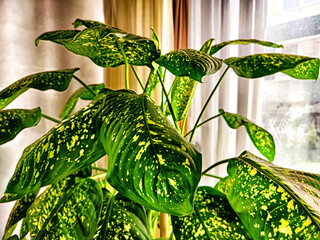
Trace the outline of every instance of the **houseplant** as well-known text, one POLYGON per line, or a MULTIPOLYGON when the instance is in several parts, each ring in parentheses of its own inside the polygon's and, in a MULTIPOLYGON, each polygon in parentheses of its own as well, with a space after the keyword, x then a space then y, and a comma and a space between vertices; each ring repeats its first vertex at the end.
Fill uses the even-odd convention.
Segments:
POLYGON ((4 239, 23 239, 29 232, 32 239, 152 239, 158 212, 171 214, 173 233, 169 238, 184 239, 318 239, 320 234, 320 175, 280 168, 271 163, 275 154, 274 140, 268 132, 242 116, 222 110, 210 119, 200 122, 207 105, 230 67, 238 75, 245 78, 256 78, 280 72, 298 79, 318 79, 320 59, 284 54, 259 54, 242 57, 234 57, 222 60, 213 56, 222 48, 231 44, 258 44, 268 47, 282 47, 273 43, 251 39, 244 39, 214 44, 214 39, 209 39, 199 51, 190 49, 177 50, 161 55, 156 34, 150 39, 134 35, 98 22, 77 19, 74 24, 76 28, 82 26, 83 30, 56 31, 44 33, 36 39, 36 45, 41 40, 47 40, 63 45, 72 52, 88 57, 96 64, 103 67, 116 67, 124 64, 126 68, 125 81, 127 90, 108 90, 101 84, 87 85, 74 74, 80 69, 67 69, 33 74, 17 81, 0 92, 0 105, 2 109, 30 87, 41 90, 53 89, 64 92, 73 77, 85 86, 73 94, 62 111, 59 120, 43 115, 40 108, 31 109, 1 110, 0 115, 0 133, 1 145, 11 140, 24 128, 34 126, 44 117, 57 121, 57 126, 25 149, 8 184, 1 202, 17 201, 7 223, 4 239), (202 171, 201 153, 191 143, 196 129, 206 122, 217 117, 223 117, 228 125, 233 128, 244 126, 255 146, 267 160, 259 158, 247 151, 232 159, 223 160, 202 171), (206 75, 220 73, 220 78, 191 131, 184 133, 184 123, 197 83, 206 75), (150 74, 146 85, 136 76, 145 94, 138 95, 129 89, 128 69, 136 65, 149 67, 150 74), (201 176, 207 175, 212 168, 228 162, 228 176, 220 180, 216 186, 198 186, 201 176), (162 86, 163 98, 159 107, 150 98, 158 83, 162 86), (164 88, 165 68, 176 76, 169 92, 164 88), (71 115, 78 98, 93 100, 88 106, 71 115), (100 169, 94 166, 95 161, 106 155, 108 156, 108 169, 100 169), (21 219, 20 237, 11 234, 21 219), (40 187, 49 186, 43 193, 38 194, 40 187), (93 169, 100 170, 100 174, 93 174, 93 169))

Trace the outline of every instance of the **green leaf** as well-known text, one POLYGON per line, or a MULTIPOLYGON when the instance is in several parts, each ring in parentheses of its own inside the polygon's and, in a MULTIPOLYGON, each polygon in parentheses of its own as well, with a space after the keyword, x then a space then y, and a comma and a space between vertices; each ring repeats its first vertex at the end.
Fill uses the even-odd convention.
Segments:
POLYGON ((226 112, 222 109, 219 110, 229 127, 236 129, 240 127, 240 126, 244 126, 250 138, 255 146, 263 156, 265 156, 269 161, 273 161, 275 156, 275 144, 272 136, 269 132, 262 128, 258 126, 249 120, 244 117, 240 115, 227 112, 226 112))
POLYGON ((316 58, 318 59, 311 60, 298 65, 298 66, 292 69, 290 69, 282 71, 282 73, 286 74, 294 78, 299 79, 308 79, 317 80, 319 75, 320 61, 320 59, 316 58))
POLYGON ((221 68, 222 64, 222 60, 211 56, 203 52, 191 49, 178 49, 180 50, 175 50, 168 53, 162 56, 156 60, 157 63, 167 69, 172 73, 177 76, 188 76, 200 82, 203 76, 213 74, 221 68))
POLYGON ((102 99, 97 99, 71 117, 63 121, 38 140, 25 149, 16 167, 16 169, 8 184, 5 193, 12 194, 12 199, 4 197, 0 201, 11 201, 21 197, 26 194, 36 192, 39 188, 59 181, 67 176, 76 172, 81 169, 90 165, 106 154, 105 153, 103 147, 99 141, 96 132, 96 127, 92 118, 101 103, 102 99))
POLYGON ((84 25, 89 27, 76 34, 72 39, 69 36, 71 30, 50 32, 40 35, 36 40, 36 44, 38 44, 39 40, 47 40, 64 45, 68 50, 74 53, 88 57, 96 64, 102 67, 116 67, 125 63, 121 48, 123 49, 129 64, 132 65, 144 65, 151 66, 152 60, 159 58, 160 53, 152 39, 142 37, 127 33, 119 29, 95 22, 82 20, 77 20, 75 26, 84 25), (67 38, 63 39, 64 34, 68 36, 67 38))
MULTIPOLYGON (((225 63, 233 69, 238 76, 248 78, 256 78, 263 77, 269 75, 289 69, 293 69, 301 64, 312 60, 316 60, 316 58, 307 57, 303 56, 293 55, 274 53, 265 53, 263 54, 259 54, 242 57, 235 57, 229 58, 224 60, 225 63)), ((308 66, 311 68, 302 72, 299 66, 297 70, 292 70, 295 72, 300 72, 295 76, 304 79, 302 74, 308 71, 319 71, 319 67, 312 64, 308 64, 308 66)))
POLYGON ((209 187, 199 187, 195 199, 195 208, 194 213, 185 217, 172 217, 173 230, 176 238, 181 240, 186 239, 217 239, 221 240, 252 239, 246 233, 244 228, 237 215, 232 209, 225 196, 213 188, 209 187))
POLYGON ((160 77, 159 76, 158 71, 161 71, 162 69, 162 67, 159 67, 159 65, 154 62, 153 63, 153 68, 151 68, 151 71, 149 76, 148 79, 144 92, 144 94, 148 96, 149 97, 151 97, 160 81, 160 77), (160 68, 160 70, 158 69, 160 68))
POLYGON ((233 180, 227 195, 230 204, 235 211, 250 234, 255 239, 284 239, 288 240, 293 239, 320 239, 320 175, 293 170, 276 166, 247 152, 245 152, 237 158, 230 160, 228 166, 228 174, 233 180))
POLYGON ((102 192, 97 182, 90 179, 82 179, 77 182, 73 179, 67 178, 51 186, 41 195, 37 198, 27 211, 27 216, 26 216, 28 228, 30 232, 31 239, 92 239, 97 227, 102 205, 102 192))
POLYGON ((101 217, 99 221, 98 228, 93 239, 95 240, 116 239, 141 239, 145 240, 147 239, 151 239, 148 232, 145 213, 143 207, 118 194, 114 195, 107 191, 102 192, 104 196, 104 200, 101 217))
POLYGON ((203 45, 199 51, 202 52, 206 53, 210 55, 210 52, 213 44, 215 40, 214 38, 210 38, 212 39, 208 39, 203 45))
POLYGON ((214 54, 226 46, 236 44, 240 44, 245 45, 253 43, 254 44, 258 44, 262 46, 276 48, 283 48, 283 45, 279 45, 272 42, 267 41, 263 41, 255 39, 238 39, 236 40, 226 41, 212 46, 209 54, 212 55, 214 54))
MULTIPOLYGON (((62 111, 61 110, 60 118, 65 119, 69 117, 71 113, 74 109, 77 103, 79 98, 85 100, 92 100, 96 97, 86 88, 84 86, 73 93, 71 97, 69 98, 62 111)), ((105 88, 105 86, 102 82, 102 84, 96 84, 88 85, 88 86, 97 96, 98 94, 102 88, 105 88)))
POLYGON ((11 230, 14 225, 14 230, 16 224, 22 219, 26 216, 26 213, 29 207, 34 201, 36 198, 37 194, 30 194, 26 195, 22 198, 16 201, 16 202, 10 213, 9 218, 6 225, 5 229, 5 233, 10 232, 10 228, 11 230))
POLYGON ((6 240, 19 240, 19 237, 16 235, 10 237, 6 240))
POLYGON ((185 77, 176 77, 171 87, 170 95, 171 97, 171 104, 175 115, 176 121, 179 121, 185 119, 186 117, 191 104, 192 99, 196 89, 197 83, 195 80, 187 76, 183 76, 185 77))
POLYGON ((193 198, 201 176, 201 166, 202 164, 201 155, 193 145, 186 141, 163 114, 159 108, 146 95, 138 95, 122 91, 110 92, 101 106, 101 111, 97 117, 97 124, 100 128, 99 137, 103 145, 108 156, 108 166, 107 179, 109 183, 123 195, 132 200, 147 207, 158 211, 180 216, 192 213, 193 209, 193 198))
POLYGON ((44 91, 44 90, 53 89, 59 91, 63 91, 67 89, 71 80, 73 75, 79 68, 75 68, 73 69, 67 69, 63 70, 42 72, 30 75, 23 78, 15 82, 0 92, 0 110, 5 107, 15 99, 24 92, 31 88, 32 88, 44 91))
POLYGON ((73 24, 75 28, 77 28, 81 26, 85 26, 85 27, 89 28, 97 26, 107 26, 106 24, 96 21, 88 20, 76 19, 76 20, 73 24))
POLYGON ((42 116, 41 114, 41 110, 38 106, 38 108, 32 109, 31 110, 25 109, 16 109, 6 110, 0 111, 0 145, 12 140, 16 137, 18 133, 22 131, 23 129, 35 126, 38 124, 42 116))

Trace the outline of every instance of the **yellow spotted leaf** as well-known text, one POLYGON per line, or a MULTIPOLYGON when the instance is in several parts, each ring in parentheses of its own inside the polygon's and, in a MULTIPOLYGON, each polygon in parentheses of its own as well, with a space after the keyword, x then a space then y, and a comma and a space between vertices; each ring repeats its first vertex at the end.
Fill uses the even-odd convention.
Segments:
POLYGON ((108 167, 107 178, 108 182, 124 196, 140 204, 157 211, 169 213, 175 215, 182 216, 193 212, 193 200, 195 192, 201 176, 201 170, 202 160, 201 155, 193 145, 186 141, 163 114, 159 108, 145 95, 137 95, 133 93, 125 91, 116 91, 108 94, 101 105, 102 110, 98 113, 96 125, 100 126, 99 138, 103 145, 108 157, 108 167))
POLYGON ((302 239, 307 240, 320 239, 320 175, 297 171, 285 168, 279 167, 265 160, 259 158, 248 152, 244 152, 238 157, 229 161, 228 168, 228 174, 233 180, 227 192, 227 198, 230 204, 253 239, 284 239, 288 240, 295 239, 302 239))

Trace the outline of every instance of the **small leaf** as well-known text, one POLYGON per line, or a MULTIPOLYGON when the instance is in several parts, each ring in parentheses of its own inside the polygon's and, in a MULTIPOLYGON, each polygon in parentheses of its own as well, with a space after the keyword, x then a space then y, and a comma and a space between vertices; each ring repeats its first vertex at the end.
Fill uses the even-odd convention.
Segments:
POLYGON ((63 91, 67 89, 71 80, 73 75, 79 68, 72 69, 68 69, 56 71, 52 71, 37 73, 23 78, 15 82, 0 92, 0 110, 4 108, 21 94, 30 88, 32 88, 44 91, 44 90, 53 89, 59 91, 63 91))
POLYGON ((42 117, 40 108, 30 109, 32 110, 24 109, 16 109, 6 110, 0 111, 0 145, 12 140, 16 137, 19 132, 26 128, 32 127, 37 125, 42 117))
POLYGON ((127 33, 119 29, 108 26, 102 23, 100 25, 98 22, 81 20, 77 19, 75 26, 85 25, 89 27, 74 35, 72 39, 69 37, 73 33, 67 33, 73 30, 60 31, 45 33, 39 36, 36 41, 43 40, 47 40, 64 45, 71 52, 88 57, 96 64, 102 67, 116 67, 125 63, 121 48, 122 48, 130 65, 144 65, 151 66, 152 61, 158 58, 160 54, 152 39, 150 39, 127 33), (69 36, 63 39, 64 35, 69 36))
MULTIPOLYGON (((77 103, 79 98, 85 100, 92 100, 96 97, 86 88, 84 86, 73 93, 71 97, 68 100, 60 114, 60 118, 65 119, 69 117, 71 113, 74 109, 77 103)), ((102 88, 105 88, 105 86, 102 82, 102 84, 96 84, 88 85, 88 86, 97 96, 98 94, 102 88)))
POLYGON ((185 119, 186 117, 191 104, 192 99, 196 89, 197 83, 195 80, 187 76, 183 76, 185 77, 176 77, 171 87, 170 95, 171 97, 171 102, 176 121, 179 121, 185 119))
POLYGON ((249 120, 244 117, 240 115, 227 112, 223 112, 225 111, 221 109, 219 111, 222 115, 229 127, 236 129, 240 127, 240 126, 244 126, 250 138, 255 146, 259 151, 260 153, 266 157, 269 161, 273 161, 275 156, 275 144, 272 135, 264 129, 258 126, 249 120))
POLYGON ((37 192, 40 187, 55 183, 69 175, 75 173, 81 169, 90 165, 106 154, 96 134, 96 127, 94 123, 93 116, 95 112, 100 106, 102 99, 95 100, 85 108, 81 110, 69 118, 63 121, 38 140, 25 149, 16 167, 16 169, 7 186, 5 193, 11 194, 12 199, 6 197, 1 199, 1 201, 10 201, 15 200, 26 194, 37 192))
POLYGON ((210 38, 212 39, 208 39, 203 45, 199 51, 202 52, 206 53, 210 55, 210 52, 213 44, 215 40, 214 38, 210 38))
POLYGON ((159 108, 145 95, 138 95, 131 93, 120 91, 109 92, 101 106, 101 112, 97 113, 97 119, 96 124, 100 126, 99 138, 103 145, 108 156, 108 166, 107 179, 109 183, 123 195, 132 200, 151 209, 176 215, 182 216, 193 212, 193 198, 201 176, 201 155, 193 145, 186 141, 163 114, 159 108))
POLYGON ((7 232, 22 219, 26 216, 26 213, 29 207, 34 201, 36 198, 37 194, 29 194, 27 195, 26 195, 22 198, 18 200, 17 201, 12 209, 8 220, 5 228, 5 232, 7 232))
MULTIPOLYGON (((257 78, 267 76, 275 73, 294 68, 307 61, 315 60, 316 58, 307 57, 295 55, 282 54, 276 53, 268 53, 262 54, 251 55, 243 57, 235 57, 229 58, 224 60, 225 63, 233 69, 238 76, 248 78, 257 78)), ((319 71, 319 67, 312 64, 308 65, 313 69, 308 69, 308 71, 319 71)), ((295 75, 302 79, 302 71, 298 71, 301 73, 295 75)))
POLYGON ((103 191, 104 201, 102 211, 97 230, 93 239, 95 240, 116 239, 138 239, 144 240, 151 239, 148 232, 145 212, 142 206, 124 197, 119 194, 114 195, 107 191, 103 191))
POLYGON ((233 180, 227 195, 230 204, 241 220, 247 230, 254 239, 320 239, 320 175, 297 171, 277 166, 265 160, 259 158, 248 152, 245 152, 237 158, 230 160, 228 166, 228 174, 233 180))
POLYGON ((159 69, 160 68, 160 72, 162 69, 162 68, 163 67, 158 67, 160 66, 154 62, 152 63, 153 67, 152 69, 151 67, 151 71, 149 76, 148 79, 144 92, 144 94, 151 98, 151 97, 160 81, 160 78, 158 73, 159 69))
POLYGON ((213 74, 221 68, 222 64, 222 60, 211 56, 205 53, 196 50, 190 49, 178 49, 180 50, 175 50, 168 53, 162 56, 156 60, 157 63, 167 69, 172 73, 177 76, 188 76, 200 82, 203 76, 213 74))
POLYGON ((51 186, 35 200, 28 210, 26 216, 28 228, 30 232, 31 239, 92 239, 96 229, 101 211, 102 203, 102 192, 97 182, 90 179, 82 179, 78 182, 74 182, 74 179, 67 178, 51 186))
POLYGON ((320 59, 317 58, 303 63, 292 69, 290 69, 282 71, 282 73, 286 74, 294 78, 299 79, 308 79, 317 80, 319 75, 320 61, 320 59))
POLYGON ((186 239, 186 240, 193 239, 217 239, 222 240, 251 239, 251 237, 247 235, 245 230, 240 220, 228 202, 225 196, 213 188, 209 187, 205 187, 201 186, 197 191, 195 199, 195 208, 194 213, 185 217, 172 217, 173 230, 176 238, 181 240, 186 239))
POLYGON ((275 43, 267 41, 263 41, 255 39, 238 39, 236 40, 226 41, 212 46, 209 54, 212 55, 214 54, 226 46, 236 44, 240 44, 245 45, 253 43, 254 44, 258 44, 262 46, 276 48, 283 48, 283 45, 279 45, 275 43))

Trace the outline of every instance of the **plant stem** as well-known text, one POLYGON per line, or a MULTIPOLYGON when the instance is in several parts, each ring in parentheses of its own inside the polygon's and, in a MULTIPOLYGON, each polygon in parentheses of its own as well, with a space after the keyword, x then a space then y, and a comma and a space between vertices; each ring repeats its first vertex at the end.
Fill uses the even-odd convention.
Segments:
POLYGON ((169 109, 172 116, 173 121, 176 128, 178 130, 180 129, 177 124, 175 116, 173 110, 172 106, 169 99, 168 93, 166 92, 163 80, 162 80, 159 72, 158 71, 160 81, 162 88, 164 95, 165 93, 166 100, 168 104, 169 109))
POLYGON ((197 130, 197 125, 198 125, 200 120, 206 109, 213 96, 221 82, 225 76, 230 67, 228 66, 223 73, 217 83, 215 87, 212 91, 206 102, 199 115, 197 119, 191 134, 190 139, 189 141, 192 142, 195 132, 196 128, 197 130))
POLYGON ((56 123, 60 123, 61 121, 47 115, 43 114, 42 113, 42 117, 47 119, 56 123))
POLYGON ((209 174, 206 173, 202 175, 205 176, 206 176, 218 179, 224 179, 222 177, 210 174, 209 174))
POLYGON ((122 45, 119 40, 119 39, 116 38, 119 48, 123 56, 125 64, 125 88, 128 89, 129 89, 129 65, 127 57, 125 53, 122 45))
POLYGON ((228 163, 230 159, 225 159, 227 160, 222 160, 215 163, 208 168, 202 172, 202 175, 204 175, 211 170, 216 167, 223 164, 228 163))
MULTIPOLYGON (((205 124, 206 123, 222 115, 223 114, 219 114, 217 115, 216 115, 208 119, 196 126, 198 128, 205 124)), ((186 134, 183 136, 186 137, 192 133, 193 131, 193 129, 191 130, 186 134)))
POLYGON ((72 76, 82 85, 91 93, 94 95, 92 96, 96 96, 96 93, 91 90, 93 89, 90 89, 88 85, 84 83, 81 79, 74 75, 72 76))
POLYGON ((102 173, 104 174, 93 175, 95 176, 90 176, 89 178, 94 180, 97 179, 101 179, 101 177, 105 177, 106 175, 106 173, 102 173))
POLYGON ((92 166, 92 169, 100 171, 106 172, 109 170, 107 169, 101 168, 96 166, 92 166))
POLYGON ((143 91, 145 90, 145 89, 140 78, 139 77, 136 71, 132 65, 130 65, 132 70, 133 70, 133 72, 135 76, 138 81, 139 84, 143 91))

